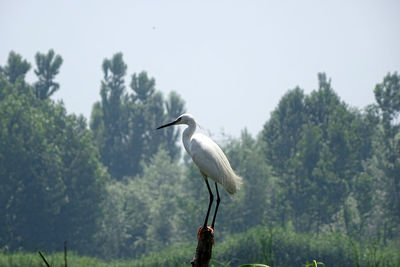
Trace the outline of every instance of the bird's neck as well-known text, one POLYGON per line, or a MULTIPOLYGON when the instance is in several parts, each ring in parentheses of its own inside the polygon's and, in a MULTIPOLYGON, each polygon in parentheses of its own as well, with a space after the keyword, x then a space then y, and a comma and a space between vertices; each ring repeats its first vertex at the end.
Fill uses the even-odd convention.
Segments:
POLYGON ((195 121, 191 121, 188 123, 188 127, 183 131, 182 138, 183 143, 186 150, 190 155, 190 148, 189 150, 190 141, 196 129, 196 123, 195 121))

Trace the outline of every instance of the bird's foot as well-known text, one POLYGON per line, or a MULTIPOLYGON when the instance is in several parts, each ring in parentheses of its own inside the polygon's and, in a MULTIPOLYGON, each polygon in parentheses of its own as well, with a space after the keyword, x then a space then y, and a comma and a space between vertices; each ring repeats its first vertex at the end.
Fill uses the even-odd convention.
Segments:
MULTIPOLYGON (((211 226, 207 226, 204 230, 204 227, 200 227, 197 234, 197 238, 200 239, 201 234, 203 231, 207 231, 211 233, 212 236, 214 236, 214 230, 211 226)), ((213 245, 214 243, 214 238, 213 240, 213 245)))

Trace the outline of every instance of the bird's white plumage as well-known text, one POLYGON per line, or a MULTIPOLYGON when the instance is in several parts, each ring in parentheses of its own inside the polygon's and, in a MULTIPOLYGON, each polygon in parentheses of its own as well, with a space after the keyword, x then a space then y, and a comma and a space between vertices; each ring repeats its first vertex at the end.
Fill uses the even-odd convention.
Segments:
POLYGON ((205 135, 200 133, 195 133, 197 124, 192 115, 188 114, 183 114, 174 122, 171 124, 185 124, 189 126, 183 131, 182 140, 186 150, 204 177, 205 179, 210 178, 216 182, 223 185, 227 192, 231 194, 235 193, 240 187, 242 183, 242 178, 235 174, 227 158, 219 146, 215 142, 205 135))
POLYGON ((159 129, 178 124, 186 124, 188 127, 183 131, 182 139, 185 149, 191 157, 193 161, 199 169, 205 180, 210 196, 210 200, 204 224, 202 229, 207 229, 207 222, 213 200, 213 195, 208 182, 208 178, 209 178, 215 181, 215 185, 217 196, 217 205, 216 205, 212 222, 211 227, 213 230, 220 200, 217 183, 222 184, 228 193, 233 194, 239 189, 242 183, 242 178, 235 174, 227 158, 219 146, 206 135, 199 133, 195 133, 197 123, 191 114, 183 114, 176 119, 176 120, 156 128, 159 129))
POLYGON ((241 184, 241 178, 236 175, 232 169, 230 164, 227 158, 219 146, 212 140, 208 137, 200 133, 196 133, 191 136, 187 150, 196 165, 200 170, 203 175, 210 178, 216 182, 223 185, 227 192, 231 194, 235 193, 239 188, 241 184))

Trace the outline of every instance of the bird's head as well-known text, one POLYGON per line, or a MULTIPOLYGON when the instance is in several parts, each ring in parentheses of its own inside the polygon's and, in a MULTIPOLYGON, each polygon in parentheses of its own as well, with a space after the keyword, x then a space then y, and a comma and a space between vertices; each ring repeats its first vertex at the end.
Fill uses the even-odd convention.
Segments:
POLYGON ((159 129, 170 126, 174 125, 183 124, 189 125, 193 123, 196 124, 196 123, 193 116, 190 114, 185 113, 185 114, 180 115, 178 118, 173 121, 159 127, 156 129, 159 129))

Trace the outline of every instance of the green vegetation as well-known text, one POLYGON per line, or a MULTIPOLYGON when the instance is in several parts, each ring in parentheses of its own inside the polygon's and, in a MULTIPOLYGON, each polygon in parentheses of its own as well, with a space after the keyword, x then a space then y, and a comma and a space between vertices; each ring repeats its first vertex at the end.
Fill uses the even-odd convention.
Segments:
MULTIPOLYGON (((37 82, 30 84, 24 80, 32 65, 15 52, 10 52, 7 63, 0 68, 0 266, 37 266, 42 259, 33 251, 39 249, 47 253, 50 264, 63 264, 62 243, 67 239, 71 252, 68 257, 71 266, 167 266, 188 265, 195 248, 195 234, 202 221, 208 198, 200 174, 185 155, 182 160, 179 127, 169 128, 164 131, 153 131, 157 126, 185 111, 184 102, 175 91, 165 98, 155 87, 155 80, 145 72, 132 74, 126 87, 127 67, 120 52, 102 62, 103 80, 99 89, 101 100, 93 105, 90 123, 83 117, 68 113, 62 102, 55 102, 51 98, 54 92, 63 89, 56 79, 64 60, 52 50, 35 56, 37 82)), ((222 146, 234 168, 244 179, 243 189, 233 196, 221 191, 223 202, 220 208, 212 260, 213 266, 235 266, 248 263, 258 263, 273 266, 299 266, 321 262, 327 266, 399 266, 400 242, 400 77, 397 73, 387 74, 374 90, 376 102, 360 110, 350 107, 334 91, 325 73, 318 74, 318 88, 307 95, 300 87, 288 91, 265 122, 263 129, 255 139, 244 129, 239 139, 225 139, 222 146)))
MULTIPOLYGON (((235 266, 249 262, 260 262, 269 266, 304 266, 308 263, 313 262, 312 258, 317 258, 319 263, 317 266, 357 266, 400 266, 400 255, 399 250, 378 246, 374 243, 368 244, 363 244, 345 236, 332 233, 315 236, 311 234, 297 233, 290 229, 276 228, 255 227, 246 232, 229 236, 225 241, 215 244, 213 252, 212 266, 235 266)), ((166 248, 160 251, 151 253, 135 260, 116 260, 108 261, 96 258, 80 256, 75 253, 68 253, 68 264, 74 266, 188 266, 193 255, 196 244, 192 242, 166 248)), ((25 252, 7 253, 2 252, 0 256, 0 266, 36 266, 42 262, 38 254, 25 252)), ((64 263, 64 254, 60 252, 45 256, 51 266, 58 266, 64 263)))

